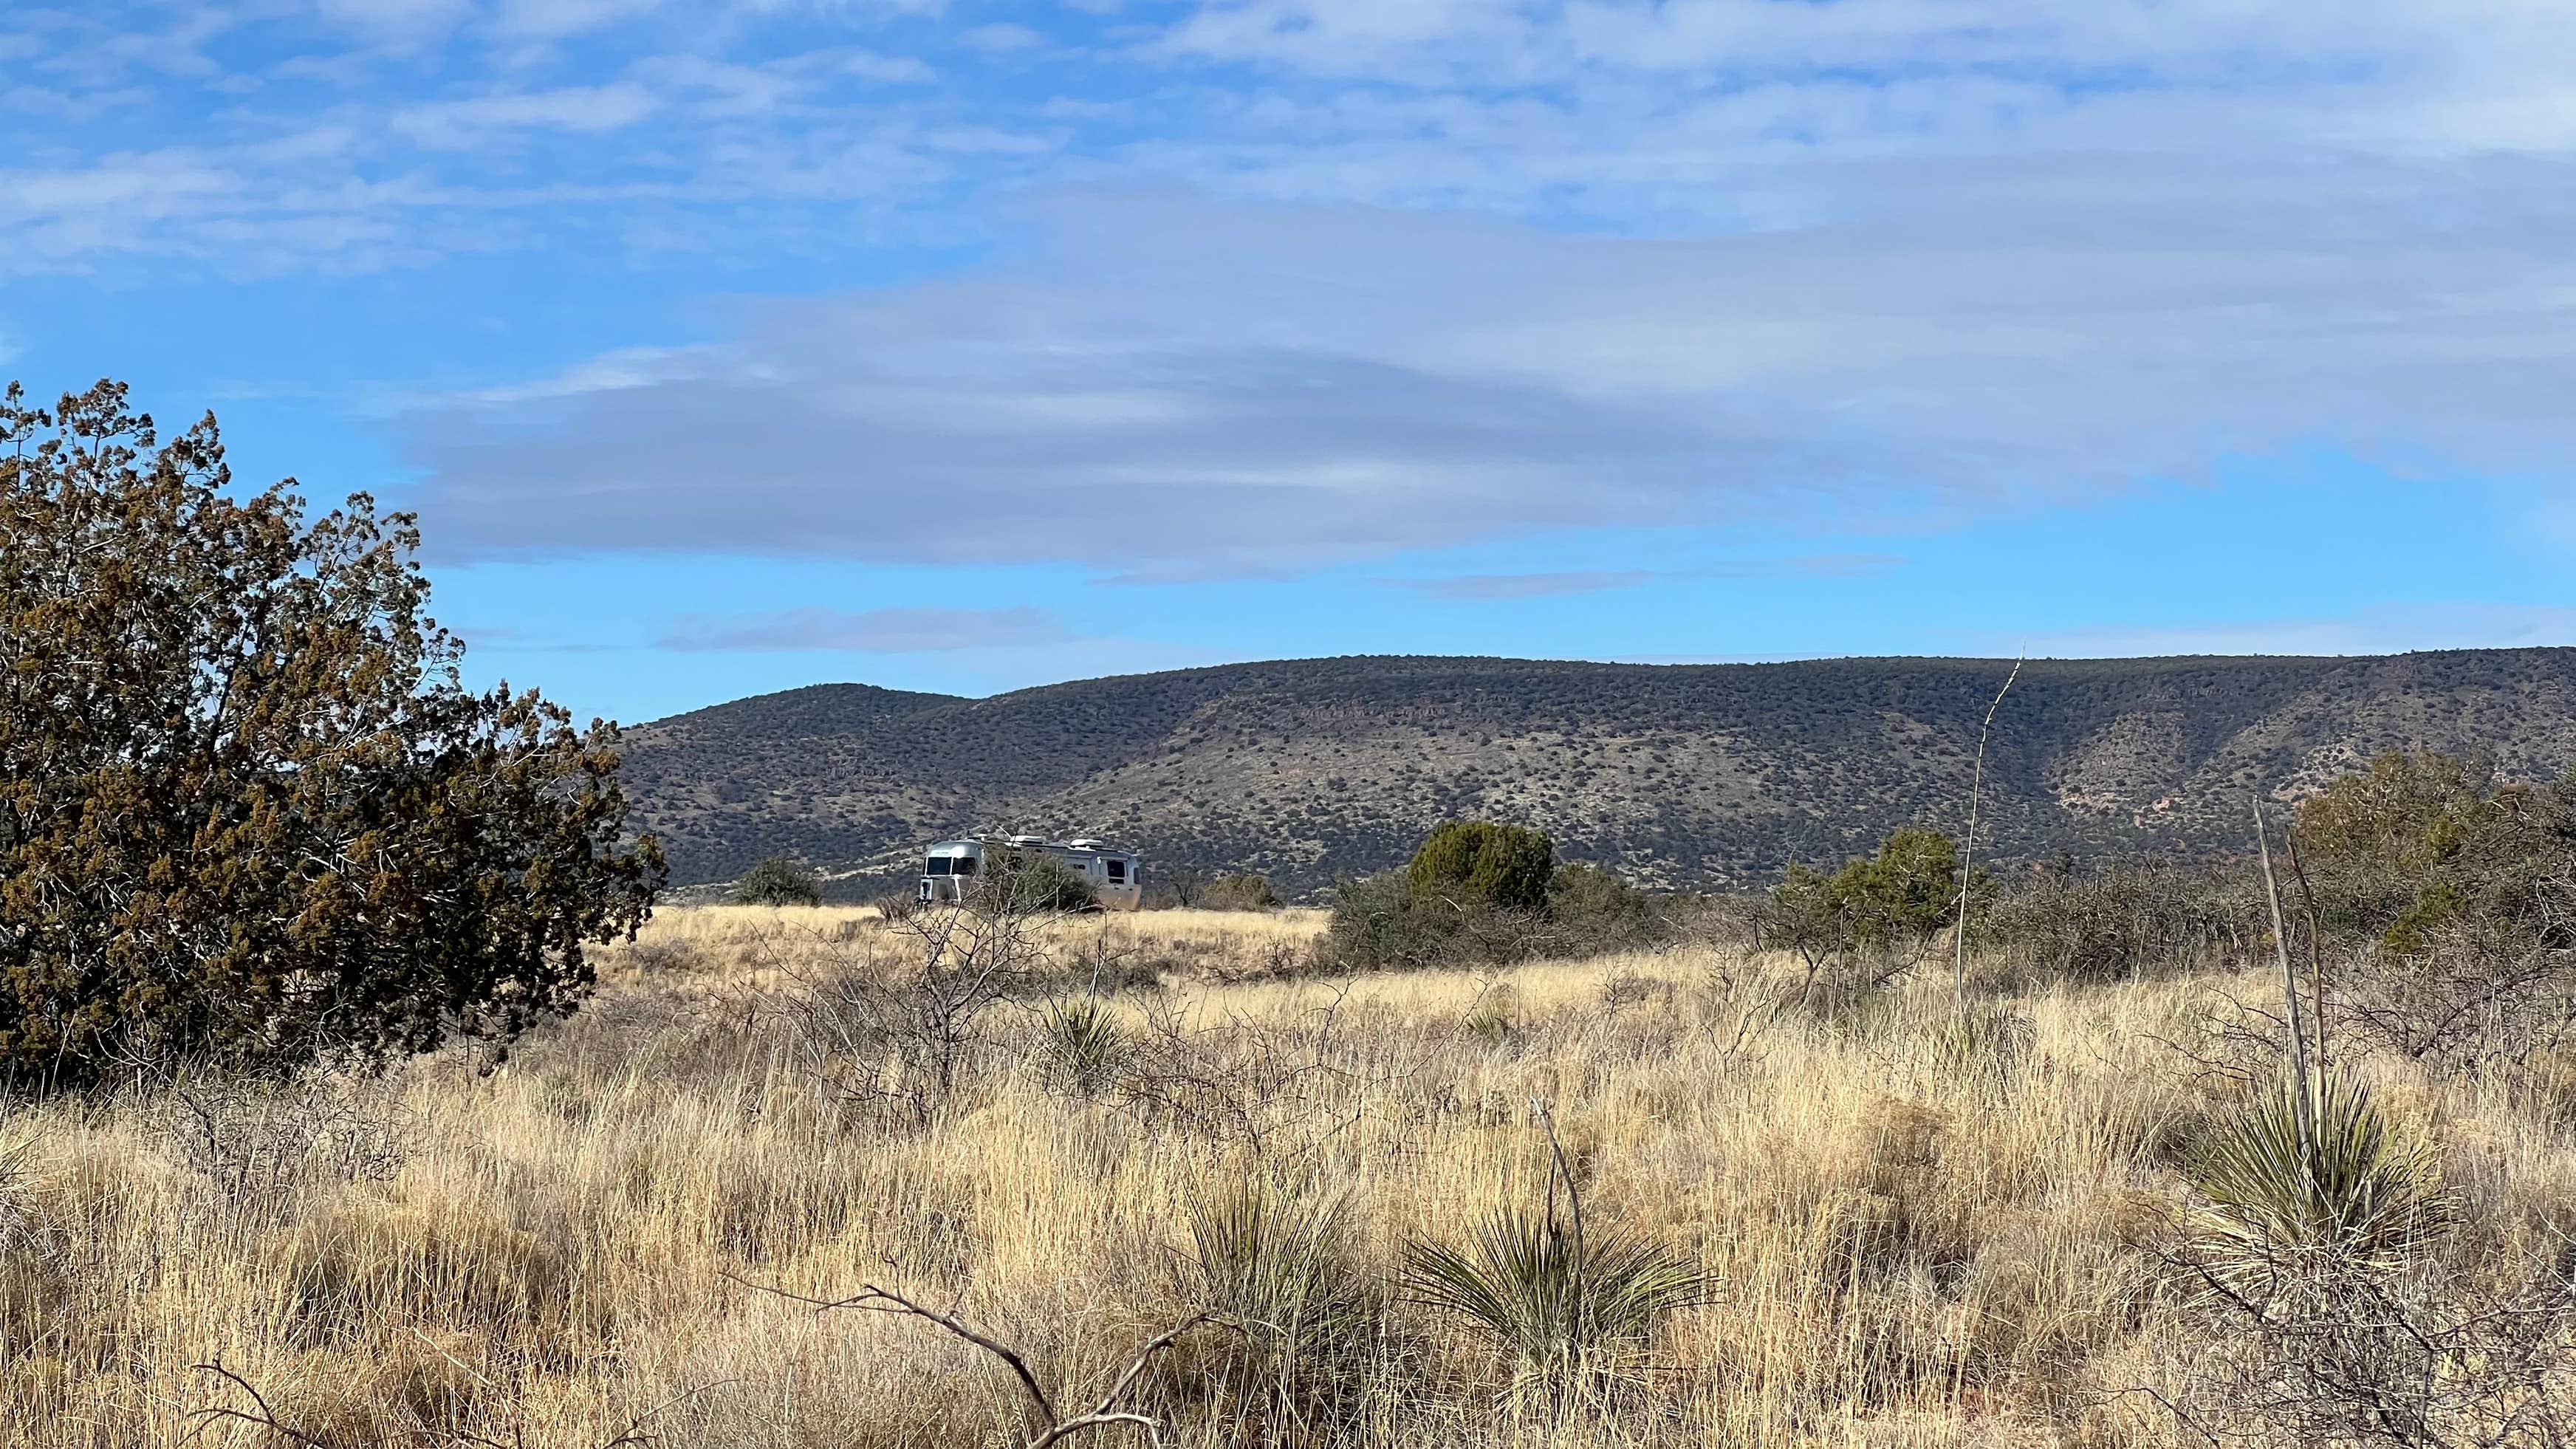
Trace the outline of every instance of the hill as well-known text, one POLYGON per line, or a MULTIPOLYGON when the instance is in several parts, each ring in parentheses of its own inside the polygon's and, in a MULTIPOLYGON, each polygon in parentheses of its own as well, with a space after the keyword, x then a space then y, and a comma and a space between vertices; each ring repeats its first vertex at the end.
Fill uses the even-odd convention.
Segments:
MULTIPOLYGON (((1395 862, 1439 819, 1483 815, 1546 828, 1568 858, 1596 860, 1645 883, 1670 886, 1752 885, 1790 861, 1834 862, 1907 822, 1960 829, 1979 725, 2009 662, 1941 659, 1858 659, 1748 665, 1658 666, 1443 657, 1354 657, 1247 664, 1058 684, 981 699, 824 684, 703 709, 629 730, 625 773, 645 826, 663 836, 678 885, 730 879, 764 854, 783 851, 861 879, 900 874, 918 843, 975 829, 1101 834, 1144 853, 1153 869, 1254 868, 1297 894, 1395 862)), ((2237 847, 2252 791, 2294 792, 2392 746, 2482 750, 2517 777, 2576 769, 2576 648, 2351 657, 2033 660, 1999 713, 1988 762, 1987 849, 2003 860, 2237 847)))

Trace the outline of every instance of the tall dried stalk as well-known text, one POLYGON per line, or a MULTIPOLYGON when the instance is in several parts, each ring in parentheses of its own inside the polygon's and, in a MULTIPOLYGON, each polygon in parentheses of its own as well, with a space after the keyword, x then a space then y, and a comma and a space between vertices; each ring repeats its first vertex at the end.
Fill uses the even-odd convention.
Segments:
POLYGON ((2017 656, 2012 670, 1991 705, 1982 726, 1973 774, 1968 828, 1961 849, 1958 919, 1955 932, 1954 1005, 1963 1009, 1965 1004, 1965 975, 1969 934, 1968 922, 1973 876, 1973 857, 1981 797, 1983 766, 1994 721, 2001 705, 2016 681, 2026 659, 2017 656))
POLYGON ((2302 1009, 2268 837, 2268 828, 2258 795, 2253 806, 2260 858, 2284 991, 2286 1029, 2284 1055, 2292 1096, 2301 1158, 2312 1165, 2316 1160, 2315 1105, 2309 1093, 2302 1009))

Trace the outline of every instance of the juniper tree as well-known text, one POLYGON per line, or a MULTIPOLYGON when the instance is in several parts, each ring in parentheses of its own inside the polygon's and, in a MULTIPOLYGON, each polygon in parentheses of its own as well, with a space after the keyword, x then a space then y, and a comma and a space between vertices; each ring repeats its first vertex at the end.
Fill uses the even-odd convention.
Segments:
POLYGON ((212 415, 165 443, 116 383, 103 382, 44 411, 12 384, 0 400, 0 1069, 22 1081, 76 1085, 126 1055, 175 1052, 279 1066, 331 1047, 375 1055, 422 1050, 459 1031, 500 1038, 574 1006, 592 983, 584 946, 640 924, 663 874, 652 838, 628 840, 612 725, 583 728, 535 693, 463 686, 460 643, 430 618, 414 520, 361 496, 313 518, 289 480, 255 493, 234 490, 212 415))

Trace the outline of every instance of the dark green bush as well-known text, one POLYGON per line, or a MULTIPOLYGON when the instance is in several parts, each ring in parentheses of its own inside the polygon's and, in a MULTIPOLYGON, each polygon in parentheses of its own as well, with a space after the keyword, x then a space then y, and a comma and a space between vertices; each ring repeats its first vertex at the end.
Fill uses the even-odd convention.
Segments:
POLYGON ((432 620, 413 519, 360 495, 319 516, 286 484, 236 487, 212 416, 167 440, 106 381, 49 409, 30 407, 17 383, 0 388, 0 872, 0 1075, 17 1088, 78 1086, 152 1062, 198 1060, 287 1072, 327 1053, 381 1060, 465 1036, 497 1042, 578 1007, 595 984, 589 947, 627 936, 647 918, 664 870, 654 837, 631 835, 614 726, 580 727, 536 693, 465 687, 461 643, 432 620))
POLYGON ((1535 913, 1545 912, 1554 865, 1553 844, 1544 832, 1487 821, 1453 821, 1438 826, 1415 854, 1406 872, 1407 892, 1416 903, 1445 902, 1455 910, 1478 906, 1535 913))
POLYGON ((2576 779, 2549 785, 2500 785, 2482 762, 2428 752, 2386 754, 2334 782, 2300 806, 2295 824, 2325 928, 2372 936, 2398 956, 2424 956, 2447 944, 2469 941, 2485 954, 2519 957, 2535 950, 2576 950, 2576 923, 2561 906, 2566 882, 2576 874, 2576 779))
POLYGON ((739 904, 774 906, 816 906, 822 903, 821 877, 782 854, 763 859, 735 883, 731 895, 732 901, 739 904))
MULTIPOLYGON (((1831 876, 1802 865, 1791 866, 1760 911, 1757 944, 1799 954, 1812 976, 1832 965, 1857 970, 1873 982, 1882 981, 1921 960, 1935 939, 1956 920, 1959 858, 1955 842, 1937 832, 1907 827, 1890 835, 1873 856, 1853 858, 1831 876)), ((1983 901, 1992 882, 1981 870, 1972 883, 1972 903, 1983 901)))
POLYGON ((1908 827, 1890 834, 1873 857, 1851 861, 1833 878, 1832 887, 1849 918, 1854 937, 1860 945, 1892 953, 1915 953, 1954 921, 1958 898, 1960 861, 1956 842, 1936 831, 1908 827))
POLYGON ((988 872, 977 898, 989 908, 1009 912, 1078 912, 1098 909, 1097 894, 1086 876, 1055 856, 1033 852, 1022 855, 988 857, 988 872))
POLYGON ((1341 881, 1330 895, 1332 913, 1318 959, 1347 969, 1493 965, 1540 958, 1577 959, 1633 949, 1671 936, 1676 928, 1642 893, 1607 871, 1591 865, 1569 864, 1554 871, 1541 910, 1502 908, 1476 901, 1456 902, 1446 895, 1416 896, 1409 870, 1341 881))

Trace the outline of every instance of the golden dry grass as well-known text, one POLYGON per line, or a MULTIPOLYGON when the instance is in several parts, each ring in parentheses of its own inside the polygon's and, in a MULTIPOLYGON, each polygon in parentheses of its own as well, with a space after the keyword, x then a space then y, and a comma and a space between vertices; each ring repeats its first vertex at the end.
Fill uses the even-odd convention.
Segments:
MULTIPOLYGON (((2188 1035, 2195 983, 2042 989, 2011 1000, 2028 1042, 2001 1052, 1944 1049, 1945 991, 1746 1026, 1745 964, 1702 951, 1340 982, 1265 978, 1275 943, 1302 944, 1318 918, 1172 912, 1058 926, 1058 955, 1125 967, 1113 1005, 1133 1038, 1271 1057, 1230 1111, 1151 1112, 1113 1091, 1087 1096, 1047 1063, 1040 1013, 998 1007, 995 1050, 926 1131, 835 1106, 747 1014, 739 983, 762 965, 820 961, 883 930, 857 911, 670 911, 607 965, 602 997, 572 1021, 530 1037, 488 1075, 462 1050, 411 1064, 350 1119, 398 1108, 399 1165, 378 1181, 315 1170, 285 1190, 219 1193, 168 1090, 16 1110, 3 1140, 31 1145, 0 1199, 0 1404, 10 1445, 279 1445, 264 1429, 189 1411, 249 1401, 191 1365, 220 1359, 319 1443, 598 1446, 637 1423, 675 1447, 1014 1443, 1018 1406, 990 1363, 918 1321, 806 1311, 734 1279, 834 1294, 873 1280, 946 1304, 1018 1345, 1055 1381, 1089 1385, 1194 1305, 1189 1205, 1248 1176, 1348 1202, 1362 1277, 1391 1278, 1407 1237, 1452 1237, 1480 1210, 1544 1191, 1546 1148, 1527 1104, 1551 1103, 1594 1213, 1696 1253, 1718 1283, 1712 1304, 1679 1315, 1632 1383, 1552 1431, 1573 1444, 1953 1445, 2179 1443, 2130 1388, 2167 1382, 2187 1347, 2152 1252, 2183 1192, 2175 1164, 2220 1101, 2160 1039, 2188 1035)), ((1351 1375, 1331 1443, 1541 1443, 1549 1418, 1466 1326, 1399 1302, 1351 1375)), ((2448 1088, 2386 1070, 2381 1081, 2406 1123, 2443 1141, 2486 1234, 2536 1251, 2576 1169, 2557 1099, 2448 1088)), ((1160 1366, 1148 1386, 1185 1443, 1228 1435, 1199 1371, 1216 1350, 1191 1349, 1160 1366)))

